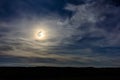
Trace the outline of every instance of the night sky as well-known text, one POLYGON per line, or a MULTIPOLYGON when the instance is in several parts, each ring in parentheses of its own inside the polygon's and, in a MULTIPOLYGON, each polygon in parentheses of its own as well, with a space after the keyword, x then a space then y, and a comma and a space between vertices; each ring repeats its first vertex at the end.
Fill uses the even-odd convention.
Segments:
POLYGON ((118 0, 0 0, 0 66, 21 66, 26 67, 41 66, 48 66, 69 67, 120 67, 120 1, 118 0))

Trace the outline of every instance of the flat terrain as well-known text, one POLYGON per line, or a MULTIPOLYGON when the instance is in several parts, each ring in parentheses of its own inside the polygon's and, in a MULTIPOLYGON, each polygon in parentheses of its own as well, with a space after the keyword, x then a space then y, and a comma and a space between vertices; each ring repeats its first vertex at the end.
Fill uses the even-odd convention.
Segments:
POLYGON ((120 69, 118 68, 78 68, 62 67, 1 67, 0 70, 0 80, 4 80, 5 79, 10 80, 8 79, 12 80, 11 79, 19 80, 17 79, 24 80, 79 80, 83 79, 81 80, 88 79, 105 79, 114 80, 119 78, 120 76, 120 69))

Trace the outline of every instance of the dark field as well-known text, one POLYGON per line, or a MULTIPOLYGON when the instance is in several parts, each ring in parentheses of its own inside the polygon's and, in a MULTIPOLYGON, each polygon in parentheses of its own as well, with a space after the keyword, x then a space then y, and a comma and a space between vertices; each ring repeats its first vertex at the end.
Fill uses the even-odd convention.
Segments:
POLYGON ((118 68, 71 68, 65 67, 67 68, 58 67, 60 68, 56 67, 34 67, 32 68, 28 67, 30 68, 24 67, 15 67, 7 68, 9 67, 4 68, 6 67, 1 67, 0 70, 0 80, 5 80, 3 79, 7 80, 5 79, 10 80, 86 80, 84 79, 91 80, 89 79, 95 80, 99 79, 114 80, 118 79, 119 80, 120 74, 120 69, 118 68))

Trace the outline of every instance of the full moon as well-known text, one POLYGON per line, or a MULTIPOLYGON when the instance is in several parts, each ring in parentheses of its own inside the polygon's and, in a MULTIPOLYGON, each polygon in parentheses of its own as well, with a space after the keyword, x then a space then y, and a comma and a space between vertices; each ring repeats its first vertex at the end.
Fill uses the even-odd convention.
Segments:
POLYGON ((45 39, 45 32, 43 31, 39 31, 37 34, 38 39, 42 40, 45 39))
POLYGON ((41 32, 38 32, 38 37, 40 38, 44 37, 44 36, 43 32, 39 31, 41 32))
POLYGON ((34 34, 35 34, 35 39, 40 40, 45 40, 46 38, 46 34, 44 30, 36 30, 34 34))

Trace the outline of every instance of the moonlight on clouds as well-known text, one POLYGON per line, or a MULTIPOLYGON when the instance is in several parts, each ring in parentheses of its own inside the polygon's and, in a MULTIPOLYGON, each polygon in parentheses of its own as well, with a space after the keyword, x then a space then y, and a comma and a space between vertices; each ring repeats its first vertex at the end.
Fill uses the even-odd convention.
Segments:
POLYGON ((120 26, 120 4, 118 0, 33 0, 20 0, 18 1, 14 0, 8 1, 10 0, 1 0, 0 5, 0 66, 51 66, 74 67, 120 67, 120 26))

